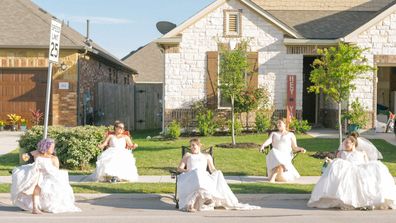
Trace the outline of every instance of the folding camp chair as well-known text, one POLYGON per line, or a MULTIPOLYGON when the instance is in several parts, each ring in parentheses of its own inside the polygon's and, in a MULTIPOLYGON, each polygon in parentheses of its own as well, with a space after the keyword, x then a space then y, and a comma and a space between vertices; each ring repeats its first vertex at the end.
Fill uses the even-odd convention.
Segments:
MULTIPOLYGON (((170 170, 171 176, 172 179, 176 179, 175 190, 174 196, 174 200, 176 204, 176 207, 178 210, 179 206, 179 200, 177 196, 177 189, 178 175, 182 174, 176 170, 170 170)), ((214 164, 213 147, 208 147, 210 148, 201 152, 209 154, 212 158, 214 164)), ((185 154, 190 151, 190 148, 186 146, 182 146, 181 149, 182 153, 182 157, 184 157, 185 154)), ((207 170, 210 174, 211 173, 208 165, 207 170)), ((187 169, 187 165, 186 164, 185 169, 187 169)))

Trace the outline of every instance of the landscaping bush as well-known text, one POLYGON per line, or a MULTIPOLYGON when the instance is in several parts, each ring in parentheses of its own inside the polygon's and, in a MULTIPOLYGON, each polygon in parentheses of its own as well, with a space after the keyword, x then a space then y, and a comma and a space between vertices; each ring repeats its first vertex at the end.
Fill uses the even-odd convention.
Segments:
POLYGON ((204 136, 213 135, 216 131, 217 126, 215 120, 214 121, 214 116, 212 111, 208 110, 208 111, 200 113, 197 116, 198 128, 200 132, 201 135, 204 136))
POLYGON ((181 128, 179 123, 175 120, 173 120, 168 126, 168 127, 165 132, 165 137, 168 138, 173 139, 177 139, 181 134, 181 128))
POLYGON ((311 129, 311 127, 308 122, 307 120, 299 120, 295 118, 292 118, 291 123, 290 121, 289 127, 290 129, 295 131, 295 133, 305 133, 311 129))
MULTIPOLYGON (((90 163, 94 163, 96 161, 96 157, 100 154, 101 150, 96 146, 104 140, 105 133, 110 128, 106 127, 84 126, 67 128, 69 127, 60 127, 49 127, 48 132, 48 137, 53 138, 56 144, 56 153, 59 159, 62 168, 75 169, 86 169, 90 163)), ((43 126, 34 126, 21 136, 19 143, 21 149, 27 152, 32 151, 37 149, 37 144, 43 137, 43 126)))
POLYGON ((269 117, 265 114, 257 111, 255 120, 256 128, 257 132, 262 133, 266 132, 271 126, 271 121, 269 117))
MULTIPOLYGON (((239 119, 235 119, 234 128, 235 126, 235 135, 240 135, 242 132, 243 128, 242 124, 239 119)), ((232 128, 232 121, 230 120, 229 119, 227 123, 228 125, 228 129, 231 134, 232 128)))

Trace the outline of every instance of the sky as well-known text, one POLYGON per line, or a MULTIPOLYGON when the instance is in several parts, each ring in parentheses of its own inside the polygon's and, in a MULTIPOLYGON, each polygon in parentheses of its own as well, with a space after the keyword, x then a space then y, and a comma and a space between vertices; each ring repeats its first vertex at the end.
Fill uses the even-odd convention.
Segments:
POLYGON ((156 28, 157 21, 168 21, 178 25, 201 10, 215 0, 31 0, 36 4, 59 19, 64 21, 83 35, 86 36, 86 20, 90 19, 90 38, 102 47, 120 59, 132 51, 162 36, 156 28))

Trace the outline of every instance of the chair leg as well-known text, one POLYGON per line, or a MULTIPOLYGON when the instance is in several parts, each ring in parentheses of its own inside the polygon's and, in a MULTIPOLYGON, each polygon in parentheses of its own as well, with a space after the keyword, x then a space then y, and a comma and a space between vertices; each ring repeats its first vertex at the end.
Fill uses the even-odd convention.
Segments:
POLYGON ((177 197, 177 187, 178 177, 176 174, 176 178, 174 179, 176 179, 175 188, 174 200, 176 204, 176 209, 179 209, 179 201, 177 197))

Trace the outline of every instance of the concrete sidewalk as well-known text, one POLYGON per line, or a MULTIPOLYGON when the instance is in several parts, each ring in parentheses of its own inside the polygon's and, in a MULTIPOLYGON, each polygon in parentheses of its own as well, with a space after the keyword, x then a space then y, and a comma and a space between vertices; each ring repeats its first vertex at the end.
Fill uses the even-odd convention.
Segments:
MULTIPOLYGON (((268 178, 263 176, 225 176, 227 183, 232 184, 251 183, 255 183, 268 182, 268 178)), ((169 176, 139 176, 138 183, 175 183, 175 179, 173 179, 169 176)), ((319 180, 319 176, 304 176, 292 182, 288 182, 288 184, 315 184, 319 180)), ((69 178, 71 184, 79 183, 94 182, 88 175, 70 175, 69 178)), ((11 176, 0 176, 0 183, 11 183, 11 176)))
MULTIPOLYGON (((396 135, 393 133, 377 133, 372 130, 368 130, 361 133, 360 134, 361 136, 366 138, 369 139, 382 139, 386 141, 391 144, 396 146, 396 135)), ((313 137, 318 138, 338 138, 338 130, 332 129, 318 128, 320 129, 314 129, 310 130, 307 134, 313 137)))
POLYGON ((19 141, 20 136, 24 134, 24 132, 18 131, 13 132, 11 131, 4 131, 0 132, 0 155, 6 154, 18 148, 19 146, 18 139, 19 141))

